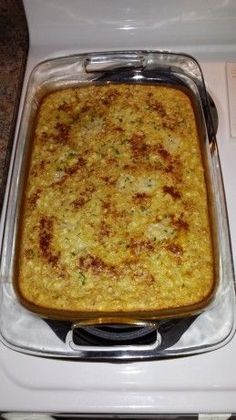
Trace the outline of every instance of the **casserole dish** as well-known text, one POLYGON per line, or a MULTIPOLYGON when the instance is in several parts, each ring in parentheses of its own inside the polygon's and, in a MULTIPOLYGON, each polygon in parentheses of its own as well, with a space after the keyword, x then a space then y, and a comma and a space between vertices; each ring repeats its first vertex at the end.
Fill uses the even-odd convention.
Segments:
MULTIPOLYGON (((222 283, 222 270, 221 269, 222 251, 220 245, 221 218, 225 214, 225 205, 223 195, 219 198, 217 191, 222 190, 221 178, 218 167, 212 158, 216 148, 214 131, 208 98, 199 65, 193 58, 173 53, 133 51, 134 52, 84 54, 50 61, 41 64, 31 73, 19 135, 10 196, 16 199, 9 200, 8 218, 16 222, 7 233, 8 251, 6 256, 9 263, 9 270, 3 277, 13 285, 18 298, 23 305, 32 311, 45 317, 82 321, 97 324, 98 322, 135 322, 141 320, 188 316, 203 311, 210 303, 213 303, 218 287, 222 283), (89 305, 89 297, 85 305, 73 305, 67 300, 66 305, 62 299, 59 305, 45 304, 34 299, 38 292, 37 290, 33 300, 30 287, 35 280, 31 278, 26 287, 30 292, 27 297, 21 286, 27 272, 21 272, 24 263, 22 257, 25 252, 29 256, 36 252, 30 248, 22 248, 22 244, 29 242, 31 228, 28 231, 25 228, 29 219, 24 220, 27 200, 38 201, 37 192, 30 196, 29 190, 30 174, 32 172, 32 162, 34 163, 34 145, 32 141, 37 130, 41 130, 37 123, 40 121, 39 109, 41 113, 45 102, 57 92, 66 94, 75 88, 74 92, 90 92, 101 100, 105 96, 104 89, 109 89, 113 94, 124 87, 130 94, 134 91, 140 102, 139 92, 135 89, 140 88, 139 91, 145 89, 145 95, 149 96, 153 89, 159 95, 167 96, 174 92, 183 99, 178 106, 181 107, 186 100, 194 117, 197 143, 191 144, 187 151, 190 157, 193 152, 198 155, 198 178, 202 176, 200 189, 204 190, 200 198, 203 201, 203 212, 205 215, 201 221, 203 223, 204 238, 207 238, 209 254, 200 251, 203 242, 199 240, 195 245, 200 265, 196 268, 201 284, 208 283, 202 296, 184 301, 182 305, 182 291, 175 292, 180 297, 176 304, 167 300, 167 303, 154 305, 148 303, 157 287, 150 286, 151 291, 146 299, 146 306, 140 305, 141 294, 138 294, 135 305, 117 305, 115 301, 110 300, 108 307, 103 304, 106 296, 100 293, 100 300, 92 295, 92 299, 98 302, 97 305, 89 305), (208 280, 201 277, 207 272, 199 268, 211 264, 208 280)), ((173 210, 181 194, 175 184, 160 184, 166 207, 170 206, 165 217, 170 224, 189 228, 189 222, 180 217, 184 213, 178 208, 178 214, 173 210)), ((156 229, 156 224, 161 222, 162 226, 168 231, 170 225, 163 222, 163 213, 155 224, 148 218, 148 223, 152 223, 152 232, 149 230, 151 237, 154 229, 159 230, 156 240, 170 253, 174 254, 167 262, 175 261, 175 274, 169 274, 175 285, 174 277, 177 276, 181 267, 181 256, 184 245, 174 242, 170 242, 161 236, 159 227, 156 229)), ((76 256, 76 260, 81 263, 78 267, 79 285, 82 290, 88 277, 88 285, 95 280, 91 276, 91 267, 97 255, 91 257, 90 249, 87 255, 89 255, 89 261, 85 259, 84 253, 76 256)), ((48 220, 38 219, 34 227, 42 226, 43 238, 37 233, 39 241, 49 244, 48 220)), ((159 164, 164 165, 170 151, 157 141, 159 164)), ((148 246, 148 254, 157 253, 149 238, 139 240, 139 246, 134 246, 136 258, 144 241, 151 246, 148 246)), ((133 205, 141 208, 140 199, 146 199, 147 191, 132 191, 132 200, 135 196, 138 202, 133 205)), ((48 279, 48 273, 42 281, 42 274, 45 259, 39 271, 40 276, 36 275, 37 281, 52 284, 52 279, 48 279)), ((158 108, 158 110, 153 109, 163 115, 166 111, 163 111, 154 94, 151 107, 158 108)), ((140 150, 141 136, 147 136, 151 126, 148 126, 146 132, 140 129, 138 145, 132 148, 140 150)), ((101 280, 105 270, 104 260, 99 260, 99 278, 101 280)), ((127 282, 119 295, 119 301, 126 293, 127 282)), ((62 96, 62 102, 57 105, 65 108, 68 104, 62 96)), ((145 147, 148 147, 147 141, 142 149, 142 158, 145 158, 145 147)), ((57 127, 61 127, 61 135, 66 133, 59 120, 57 127)), ((175 283, 182 287, 186 279, 181 277, 180 282, 175 283)), ((68 172, 65 165, 59 180, 68 172)), ((54 194, 51 195, 48 206, 52 207, 54 194)), ((130 256, 130 245, 134 238, 129 237, 128 250, 130 256)), ((87 187, 91 180, 83 174, 87 187)), ((88 290, 88 295, 92 292, 94 295, 96 286, 88 290)), ((125 129, 123 125, 117 127, 118 132, 125 129)), ((149 180, 151 184, 157 182, 157 178, 149 180)), ((142 277, 144 265, 137 277, 142 277)), ((127 140, 132 143, 133 132, 127 140)), ((174 293, 167 287, 166 294, 174 293)), ((186 133, 183 135, 186 143, 188 141, 186 133)), ((171 127, 167 127, 167 134, 170 134, 171 127)), ((123 183, 118 180, 115 188, 123 183)), ((187 191, 187 195, 199 192, 187 191)), ((132 266, 131 272, 137 269, 137 266, 132 266)), ((92 151, 83 151, 90 156, 92 151)), ((158 303, 158 292, 154 300, 158 303)), ((150 192, 155 196, 157 189, 150 192)), ((136 112, 135 118, 139 117, 139 111, 136 112)), ((114 144, 109 146, 109 154, 114 144)), ((82 299, 80 294, 73 296, 82 299)), ((134 216, 129 223, 135 222, 134 216)), ((105 171, 102 177, 108 177, 105 171)), ((198 216, 192 222, 196 224, 198 216)), ((188 276, 191 285, 192 276, 188 276)), ((110 293, 116 293, 116 287, 110 293)), ((187 119, 187 124, 194 124, 187 119)), ((60 162, 60 155, 55 155, 60 162)), ((127 197, 128 207, 131 203, 127 197)), ((73 159, 70 168, 74 167, 73 159)), ((140 290, 144 293, 143 284, 140 290)), ((127 137, 127 129, 123 138, 127 137)), ((142 166, 142 160, 137 163, 142 166)), ((78 196, 81 192, 78 186, 78 196)), ((98 201, 98 196, 95 197, 95 202, 98 201)), ((68 223, 65 230, 68 233, 68 223)), ((191 157, 188 163, 191 166, 191 157)), ((89 217, 93 216, 90 210, 89 217)), ((199 208, 202 204, 201 200, 199 203, 199 208)), ((191 260, 187 264, 192 264, 191 260)), ((65 242, 65 236, 62 239, 65 242)))

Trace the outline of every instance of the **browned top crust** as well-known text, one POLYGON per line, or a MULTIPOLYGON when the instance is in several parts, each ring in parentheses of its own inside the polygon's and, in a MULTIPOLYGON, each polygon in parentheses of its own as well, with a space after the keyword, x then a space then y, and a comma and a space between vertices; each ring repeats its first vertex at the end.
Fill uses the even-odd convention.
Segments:
POLYGON ((183 91, 166 86, 107 84, 65 89, 51 93, 44 98, 40 106, 35 131, 32 138, 33 145, 25 196, 19 239, 19 260, 16 273, 20 293, 27 302, 33 303, 39 307, 67 311, 103 311, 108 312, 153 311, 184 307, 202 302, 209 294, 214 284, 214 266, 205 181, 197 128, 191 101, 183 91))

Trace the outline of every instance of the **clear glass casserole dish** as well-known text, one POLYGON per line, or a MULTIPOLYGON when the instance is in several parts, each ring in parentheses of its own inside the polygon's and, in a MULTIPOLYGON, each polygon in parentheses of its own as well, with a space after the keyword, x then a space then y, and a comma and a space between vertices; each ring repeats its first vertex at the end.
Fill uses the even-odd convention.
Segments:
MULTIPOLYGON (((191 316, 216 308, 223 298, 222 295, 232 296, 233 280, 233 269, 225 202, 222 181, 215 137, 215 130, 210 99, 206 91, 201 69, 195 59, 187 55, 161 52, 129 51, 123 52, 84 54, 51 60, 40 64, 33 71, 29 81, 15 154, 13 167, 9 179, 2 222, 4 226, 2 249, 1 274, 2 280, 1 284, 2 296, 5 303, 2 308, 7 306, 6 302, 13 299, 17 306, 22 304, 31 311, 43 317, 55 319, 69 320, 80 324, 123 323, 138 325, 150 324, 150 319, 155 322, 160 319, 191 316), (35 128, 35 121, 42 98, 50 93, 61 89, 95 85, 107 85, 111 86, 120 85, 137 85, 166 86, 184 91, 191 100, 193 106, 199 134, 201 151, 207 190, 207 197, 214 256, 214 282, 211 292, 199 303, 180 307, 166 308, 162 310, 104 311, 78 311, 48 308, 44 308, 27 302, 19 291, 18 285, 15 281, 15 267, 19 254, 19 235, 21 220, 22 205, 30 159, 32 134, 35 128)), ((4 314, 3 331, 7 324, 7 315, 4 314)), ((232 320, 230 331, 232 332, 232 320)))

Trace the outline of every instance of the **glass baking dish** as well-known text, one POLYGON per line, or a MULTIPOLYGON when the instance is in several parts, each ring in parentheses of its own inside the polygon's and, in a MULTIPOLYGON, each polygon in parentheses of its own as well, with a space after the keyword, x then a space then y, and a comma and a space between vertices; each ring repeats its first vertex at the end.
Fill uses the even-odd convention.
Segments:
POLYGON ((84 54, 50 60, 40 63, 33 71, 30 77, 14 156, 12 158, 13 163, 6 194, 3 221, 4 228, 2 246, 1 275, 2 280, 1 285, 2 295, 5 300, 15 300, 31 311, 43 317, 55 319, 69 320, 80 324, 121 323, 142 325, 148 321, 168 318, 192 316, 215 306, 222 299, 222 295, 232 291, 233 279, 233 268, 225 201, 219 161, 215 137, 214 116, 212 110, 211 102, 206 90, 201 70, 195 59, 187 55, 164 52, 142 51, 119 52, 84 54), (35 124, 35 120, 41 99, 48 93, 62 88, 82 86, 97 83, 101 84, 126 83, 164 85, 176 87, 187 92, 193 102, 199 131, 201 139, 202 156, 205 170, 214 253, 215 273, 215 282, 211 294, 200 304, 177 308, 157 311, 109 312, 98 312, 88 311, 79 312, 43 309, 30 304, 23 299, 14 281, 14 270, 18 244, 17 235, 19 228, 22 198, 24 193, 25 179, 30 151, 30 142, 35 124))

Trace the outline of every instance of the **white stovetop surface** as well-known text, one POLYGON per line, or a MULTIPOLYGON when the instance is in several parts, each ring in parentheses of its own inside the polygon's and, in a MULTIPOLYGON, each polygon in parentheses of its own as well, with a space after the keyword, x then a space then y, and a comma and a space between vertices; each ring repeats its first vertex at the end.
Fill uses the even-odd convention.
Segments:
MULTIPOLYGON (((236 162, 236 139, 231 139, 229 130, 227 88, 225 62, 231 60, 236 61, 236 50, 235 43, 229 40, 236 40, 234 25, 236 14, 236 4, 232 1, 215 0, 181 1, 185 6, 179 16, 172 12, 181 6, 177 0, 172 0, 166 10, 157 13, 156 7, 164 2, 156 0, 149 0, 145 5, 149 6, 146 23, 142 17, 146 14, 142 0, 121 0, 117 9, 117 2, 102 0, 69 0, 66 4, 72 7, 65 8, 64 0, 38 1, 24 0, 28 19, 30 23, 31 46, 26 75, 26 80, 33 67, 39 62, 49 57, 76 52, 113 49, 144 48, 160 48, 161 42, 158 34, 165 40, 168 48, 172 40, 176 41, 175 50, 182 50, 193 54, 200 60, 209 91, 216 103, 220 118, 217 138, 222 166, 231 233, 235 266, 236 268, 236 190, 235 186, 236 162), (172 36, 178 23, 183 23, 184 35, 178 30, 179 40, 172 36), (106 3, 109 19, 105 19, 100 7, 106 3), (186 48, 180 46, 187 35, 189 42, 186 48), (211 43, 211 47, 203 46, 206 35, 211 43), (210 60, 206 61, 207 47, 212 53, 210 60), (85 38, 89 28, 93 41, 85 38), (61 43, 61 30, 65 37, 63 47, 61 43), (78 24, 83 30, 78 37, 78 24), (122 10, 126 12, 125 19, 121 15, 122 10), (190 29, 197 25, 197 32, 190 29), (225 48, 216 43, 220 40, 225 48), (224 32, 220 25, 224 21, 224 32), (131 13, 135 3, 135 13, 131 13), (159 18, 154 19, 154 11, 159 18), (166 31, 170 26, 173 32, 166 31), (96 17, 99 23, 99 29, 96 23, 96 17), (113 37, 109 39, 109 30, 113 37), (139 7, 142 13, 136 12, 139 7), (95 12, 92 20, 93 7, 95 12)), ((123 364, 93 363, 55 360, 24 355, 9 349, 0 343, 0 411, 35 411, 81 413, 169 413, 236 412, 236 335, 227 345, 220 349, 206 354, 176 359, 151 362, 140 362, 123 364)))
MULTIPOLYGON (((152 362, 140 362, 124 364, 92 363, 54 360, 24 355, 11 350, 0 344, 0 375, 1 379, 0 410, 19 410, 69 412, 133 412, 137 413, 160 412, 176 413, 183 412, 236 412, 236 365, 235 361, 236 349, 236 336, 231 342, 221 349, 202 355, 171 360, 164 360, 152 362)), ((209 63, 201 62, 209 90, 217 105, 220 117, 218 136, 218 143, 223 171, 234 255, 236 262, 236 220, 235 216, 236 202, 235 173, 236 151, 236 139, 230 138, 229 131, 225 62, 219 62, 209 63)), ((27 74, 39 60, 38 56, 30 55, 27 74)))

